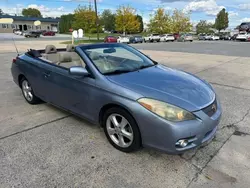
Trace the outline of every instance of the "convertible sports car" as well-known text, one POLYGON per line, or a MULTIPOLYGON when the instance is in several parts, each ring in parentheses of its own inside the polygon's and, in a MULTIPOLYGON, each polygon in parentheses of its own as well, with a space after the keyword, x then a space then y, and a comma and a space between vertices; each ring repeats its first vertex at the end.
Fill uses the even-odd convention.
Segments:
POLYGON ((48 45, 45 50, 36 50, 30 49, 28 52, 13 59, 11 70, 14 82, 21 88, 24 97, 29 104, 36 104, 41 100, 52 104, 75 114, 102 126, 109 142, 116 148, 124 152, 131 152, 137 150, 142 146, 146 147, 150 147, 173 154, 182 153, 190 149, 195 148, 211 140, 215 135, 221 115, 221 107, 217 97, 212 87, 205 81, 200 79, 195 76, 188 73, 172 69, 159 64, 132 47, 124 44, 112 44, 105 43, 101 44, 83 45, 75 47, 69 44, 66 49, 57 49, 52 45, 48 45))

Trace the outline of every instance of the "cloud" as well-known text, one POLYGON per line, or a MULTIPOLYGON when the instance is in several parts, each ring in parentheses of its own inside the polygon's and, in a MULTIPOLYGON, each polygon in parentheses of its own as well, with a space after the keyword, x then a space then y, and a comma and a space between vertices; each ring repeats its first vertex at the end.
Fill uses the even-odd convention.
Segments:
POLYGON ((44 5, 31 4, 26 7, 28 8, 34 8, 39 10, 43 16, 44 17, 57 17, 63 15, 61 14, 66 14, 70 13, 64 10, 66 9, 62 6, 58 7, 55 7, 51 8, 44 5))
POLYGON ((235 17, 239 16, 238 12, 230 11, 227 13, 229 14, 229 18, 235 17))
POLYGON ((163 3, 175 2, 179 1, 186 2, 191 0, 159 0, 163 3))
POLYGON ((242 21, 240 22, 250 22, 250 18, 244 18, 240 20, 242 21))
POLYGON ((240 10, 250 10, 250 3, 246 3, 248 4, 240 4, 239 7, 240 10))
MULTIPOLYGON (((89 2, 89 0, 62 0, 65 2, 89 2)), ((102 2, 104 0, 97 0, 97 2, 102 2)))
POLYGON ((222 6, 219 6, 216 2, 215 0, 201 0, 203 1, 198 1, 190 2, 184 9, 185 12, 204 12, 208 15, 213 16, 217 15, 220 10, 226 7, 222 6))
POLYGON ((33 8, 38 9, 41 13, 43 17, 59 17, 63 14, 68 14, 73 12, 71 11, 67 11, 63 6, 57 7, 55 7, 51 8, 44 5, 31 4, 26 7, 25 6, 21 4, 17 4, 16 6, 10 7, 3 7, 2 9, 4 13, 8 13, 8 14, 21 16, 22 14, 22 10, 25 8, 33 8))

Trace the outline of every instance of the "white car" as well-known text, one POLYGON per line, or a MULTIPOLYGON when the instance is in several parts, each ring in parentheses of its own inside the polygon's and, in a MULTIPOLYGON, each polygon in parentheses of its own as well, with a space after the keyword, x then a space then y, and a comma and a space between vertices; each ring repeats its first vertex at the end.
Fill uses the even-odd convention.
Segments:
POLYGON ((236 40, 245 41, 249 39, 250 35, 250 33, 239 33, 237 37, 236 36, 236 40))
POLYGON ((209 35, 205 35, 204 38, 206 40, 211 40, 211 37, 213 36, 209 35))
POLYGON ((127 36, 120 36, 117 38, 117 42, 120 43, 129 43, 130 41, 129 37, 127 36))
POLYGON ((210 37, 210 40, 219 40, 220 39, 219 36, 213 35, 210 37))
POLYGON ((170 41, 174 42, 175 40, 174 35, 170 34, 165 34, 160 36, 160 41, 162 41, 166 42, 170 41))
POLYGON ((20 35, 24 34, 23 33, 23 32, 19 30, 20 31, 16 31, 15 34, 20 35))
POLYGON ((158 34, 151 34, 145 37, 144 38, 144 42, 152 42, 157 41, 155 42, 160 42, 160 35, 158 34))

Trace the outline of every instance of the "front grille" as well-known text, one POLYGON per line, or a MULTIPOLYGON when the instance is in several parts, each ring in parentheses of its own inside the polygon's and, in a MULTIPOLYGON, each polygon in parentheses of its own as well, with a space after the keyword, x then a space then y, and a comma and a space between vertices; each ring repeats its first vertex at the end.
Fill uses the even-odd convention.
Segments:
POLYGON ((217 100, 215 99, 213 103, 201 110, 208 115, 210 117, 214 115, 217 110, 217 100))

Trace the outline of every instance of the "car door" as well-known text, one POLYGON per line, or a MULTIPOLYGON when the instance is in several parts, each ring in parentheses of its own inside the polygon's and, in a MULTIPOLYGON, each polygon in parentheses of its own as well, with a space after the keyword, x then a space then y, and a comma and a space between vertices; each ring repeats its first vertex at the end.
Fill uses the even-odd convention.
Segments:
POLYGON ((87 77, 75 76, 69 74, 69 69, 64 67, 56 66, 53 71, 54 72, 51 72, 49 77, 47 77, 47 81, 48 81, 50 86, 49 97, 51 103, 57 106, 58 106, 85 117, 89 119, 91 119, 90 112, 89 114, 90 104, 89 99, 90 93, 94 91, 95 87, 95 80, 92 76, 87 77))
POLYGON ((26 55, 24 60, 30 63, 23 63, 23 66, 20 66, 21 71, 22 71, 30 83, 33 89, 33 90, 38 97, 47 102, 49 102, 49 95, 48 91, 50 87, 50 86, 47 80, 47 77, 51 75, 49 74, 53 71, 54 67, 51 63, 48 63, 38 58, 31 57, 26 55))

